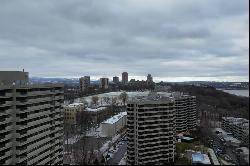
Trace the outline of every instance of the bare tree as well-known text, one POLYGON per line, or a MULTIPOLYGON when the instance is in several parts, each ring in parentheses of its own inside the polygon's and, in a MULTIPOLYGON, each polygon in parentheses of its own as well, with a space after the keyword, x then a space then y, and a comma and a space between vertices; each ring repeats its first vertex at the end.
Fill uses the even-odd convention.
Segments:
POLYGON ((103 97, 104 102, 108 104, 109 106, 111 103, 111 99, 108 97, 103 97))
POLYGON ((112 97, 111 105, 112 104, 113 105, 117 104, 117 97, 112 97))
POLYGON ((122 101, 124 105, 125 106, 128 96, 126 92, 122 92, 124 93, 121 93, 119 97, 122 101))
POLYGON ((96 106, 98 102, 99 98, 98 96, 93 96, 92 99, 92 103, 96 106))

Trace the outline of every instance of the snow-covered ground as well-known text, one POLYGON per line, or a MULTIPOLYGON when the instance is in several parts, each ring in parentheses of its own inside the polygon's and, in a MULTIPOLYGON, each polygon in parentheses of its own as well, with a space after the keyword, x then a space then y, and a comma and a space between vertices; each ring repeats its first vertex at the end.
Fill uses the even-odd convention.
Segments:
POLYGON ((110 157, 106 160, 108 160, 113 157, 114 153, 116 153, 118 149, 118 147, 116 144, 115 147, 117 148, 113 149, 115 148, 111 145, 114 145, 115 142, 117 142, 117 140, 122 136, 119 134, 117 135, 114 137, 113 137, 111 141, 108 141, 105 143, 103 145, 100 149, 100 151, 103 155, 105 158, 108 154, 110 157))
POLYGON ((65 144, 73 144, 79 141, 83 136, 84 135, 77 135, 75 136, 74 136, 70 138, 69 137, 66 141, 65 139, 65 144))
POLYGON ((127 151, 124 155, 124 156, 121 160, 118 165, 126 165, 127 151))
POLYGON ((95 130, 96 129, 92 128, 88 131, 86 132, 86 136, 93 136, 97 138, 98 137, 107 137, 102 131, 102 126, 99 127, 95 130))
MULTIPOLYGON (((81 98, 78 98, 73 102, 80 103, 83 101, 85 101, 89 104, 87 105, 90 105, 92 101, 92 97, 94 96, 98 96, 99 98, 98 104, 96 105, 103 106, 107 106, 111 104, 105 102, 103 99, 104 97, 115 98, 117 99, 117 103, 118 105, 122 105, 122 101, 119 98, 120 94, 124 92, 125 91, 120 91, 118 92, 114 92, 104 93, 96 95, 89 96, 81 98)), ((136 91, 134 92, 126 92, 128 96, 128 98, 130 98, 138 96, 147 96, 149 93, 149 91, 136 91)))

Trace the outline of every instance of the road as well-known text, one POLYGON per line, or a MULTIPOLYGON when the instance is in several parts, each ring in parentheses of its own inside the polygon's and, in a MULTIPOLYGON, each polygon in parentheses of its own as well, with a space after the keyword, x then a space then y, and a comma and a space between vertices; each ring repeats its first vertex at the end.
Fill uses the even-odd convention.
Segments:
POLYGON ((122 141, 123 143, 119 148, 117 152, 114 154, 113 158, 108 161, 108 165, 118 165, 121 160, 126 152, 127 150, 127 141, 122 141))

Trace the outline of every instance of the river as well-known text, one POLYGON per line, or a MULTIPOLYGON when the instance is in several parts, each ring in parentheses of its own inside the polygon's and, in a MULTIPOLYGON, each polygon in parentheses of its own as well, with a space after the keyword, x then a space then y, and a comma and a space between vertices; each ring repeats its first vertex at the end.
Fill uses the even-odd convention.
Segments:
POLYGON ((239 96, 249 97, 249 89, 247 90, 229 90, 219 89, 217 90, 221 90, 227 93, 232 94, 239 96))

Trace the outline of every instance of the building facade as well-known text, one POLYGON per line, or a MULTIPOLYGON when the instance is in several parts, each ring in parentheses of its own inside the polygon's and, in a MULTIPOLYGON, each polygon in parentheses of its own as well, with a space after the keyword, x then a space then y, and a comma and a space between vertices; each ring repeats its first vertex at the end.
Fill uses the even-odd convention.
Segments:
POLYGON ((147 78, 147 82, 146 80, 147 84, 152 84, 153 82, 153 76, 152 78, 151 74, 148 74, 147 78))
POLYGON ((197 119, 196 102, 196 98, 195 96, 185 95, 181 93, 173 93, 173 95, 175 99, 176 117, 176 132, 178 133, 191 131, 196 129, 197 119))
POLYGON ((109 79, 107 78, 100 78, 100 83, 99 87, 104 89, 108 89, 109 87, 109 79))
POLYGON ((122 112, 110 118, 101 123, 102 129, 103 134, 104 134, 109 137, 112 137, 116 135, 122 128, 126 126, 127 116, 127 112, 122 112))
POLYGON ((78 112, 84 111, 84 103, 75 103, 71 104, 64 106, 64 124, 67 125, 73 125, 77 124, 77 117, 76 117, 78 112))
POLYGON ((222 129, 233 134, 233 136, 241 141, 249 147, 249 120, 242 118, 226 117, 222 117, 222 129))
MULTIPOLYGON (((40 85, 29 85, 27 81, 28 79, 22 77, 23 73, 16 77, 17 72, 9 72, 8 75, 9 82, 5 80, 0 87, 0 164, 3 165, 23 165, 44 165, 63 164, 63 158, 62 154, 63 148, 63 109, 62 107, 63 103, 63 85, 57 85, 46 84, 40 85), (16 81, 15 85, 12 84, 16 81)), ((3 73, 0 77, 3 81, 3 73)))
POLYGON ((81 77, 79 80, 80 86, 80 90, 82 91, 86 91, 90 85, 90 76, 83 76, 85 77, 81 77))
POLYGON ((127 84, 128 82, 128 73, 127 72, 123 72, 122 75, 122 84, 127 84))
POLYGON ((119 77, 115 76, 114 78, 113 76, 113 83, 118 84, 119 82, 119 77))
POLYGON ((128 101, 127 108, 127 135, 128 139, 127 156, 127 165, 145 165, 152 164, 150 165, 170 164, 174 162, 175 142, 175 113, 174 98, 168 98, 156 95, 155 97, 137 98, 128 101))

